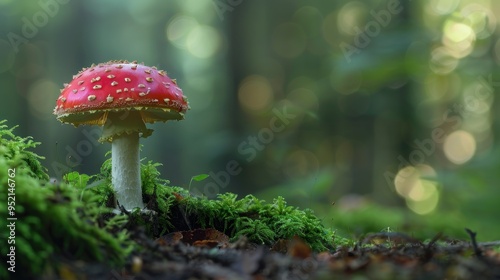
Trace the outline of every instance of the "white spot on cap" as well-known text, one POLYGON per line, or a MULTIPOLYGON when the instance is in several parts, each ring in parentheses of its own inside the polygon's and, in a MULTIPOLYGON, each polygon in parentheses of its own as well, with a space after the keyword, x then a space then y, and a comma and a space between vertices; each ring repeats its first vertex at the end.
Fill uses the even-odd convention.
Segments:
POLYGON ((107 104, 108 103, 111 103, 114 99, 114 97, 113 97, 109 95, 108 95, 106 99, 107 104))
POLYGON ((123 79, 126 81, 124 82, 128 82, 126 83, 131 82, 131 79, 127 77, 123 79))
POLYGON ((115 75, 111 74, 110 74, 106 77, 110 79, 115 78, 115 75))
POLYGON ((147 87, 143 84, 139 84, 138 87, 140 88, 144 88, 147 87))
POLYGON ((100 89, 103 87, 100 85, 95 85, 94 84, 93 89, 100 89))
POLYGON ((153 78, 151 77, 146 77, 146 81, 151 83, 152 81, 153 83, 153 78))
POLYGON ((118 82, 114 81, 111 83, 111 86, 115 86, 118 85, 118 82))
POLYGON ((94 95, 89 95, 88 98, 89 101, 92 101, 96 99, 96 96, 94 95))

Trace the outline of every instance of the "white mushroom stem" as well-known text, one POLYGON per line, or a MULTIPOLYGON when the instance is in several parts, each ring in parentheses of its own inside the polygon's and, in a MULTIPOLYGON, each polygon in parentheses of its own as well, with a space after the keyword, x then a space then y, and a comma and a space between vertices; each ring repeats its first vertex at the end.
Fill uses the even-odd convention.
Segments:
POLYGON ((139 137, 139 133, 135 132, 130 134, 124 134, 112 139, 112 184, 115 190, 117 200, 125 209, 130 210, 136 207, 143 208, 141 181, 140 166, 139 137))
POLYGON ((142 199, 142 189, 140 172, 139 137, 147 137, 152 133, 152 129, 147 129, 139 111, 126 111, 119 113, 111 113, 104 115, 106 119, 100 141, 109 141, 112 145, 112 182, 118 203, 123 206, 126 210, 131 210, 136 207, 143 209, 144 205, 142 199))

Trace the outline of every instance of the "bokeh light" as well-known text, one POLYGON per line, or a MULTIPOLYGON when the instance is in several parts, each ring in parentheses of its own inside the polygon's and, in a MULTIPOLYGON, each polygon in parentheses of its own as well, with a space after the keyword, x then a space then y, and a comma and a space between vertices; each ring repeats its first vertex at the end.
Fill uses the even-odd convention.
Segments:
POLYGON ((221 37, 219 33, 215 28, 208 26, 204 25, 200 25, 192 29, 189 33, 186 43, 188 49, 190 53, 196 57, 201 58, 208 58, 212 56, 216 53, 219 48, 221 44, 221 37))
POLYGON ((490 109, 493 102, 493 88, 488 84, 486 80, 482 79, 470 83, 466 86, 463 92, 463 97, 465 109, 467 112, 475 114, 483 114, 489 112, 490 109))
POLYGON ((364 19, 367 13, 368 15, 368 10, 366 6, 363 2, 359 1, 350 1, 344 5, 338 12, 336 25, 339 31, 344 34, 353 36, 358 34, 358 30, 360 30, 356 28, 361 28, 364 24, 364 19))
POLYGON ((167 39, 173 44, 177 47, 182 48, 186 48, 186 44, 187 38, 191 31, 198 26, 197 22, 194 18, 187 16, 181 15, 173 17, 167 25, 165 30, 167 39))
POLYGON ((447 136, 443 145, 443 150, 446 157, 450 162, 460 165, 465 163, 471 159, 474 155, 476 150, 476 142, 472 134, 466 131, 460 130, 453 132, 447 136))
POLYGON ((458 6, 460 2, 460 0, 436 0, 432 1, 429 1, 430 10, 436 14, 440 15, 444 15, 452 13, 458 6))
POLYGON ((430 68, 434 73, 439 74, 447 74, 455 70, 459 62, 455 56, 451 55, 448 49, 442 46, 433 49, 431 53, 430 68))
POLYGON ((422 164, 415 166, 407 166, 399 170, 394 180, 394 183, 396 191, 400 196, 404 198, 409 209, 418 214, 422 215, 430 213, 437 207, 439 200, 439 193, 437 187, 437 182, 433 181, 436 176, 436 171, 431 166, 422 164))
POLYGON ((268 79, 262 76, 256 75, 252 75, 245 78, 241 83, 238 91, 238 95, 239 101, 242 107, 248 110, 261 110, 266 108, 271 105, 271 103, 273 100, 273 90, 270 83, 268 79))
POLYGON ((483 39, 491 36, 495 30, 497 26, 497 19, 494 13, 491 8, 487 8, 477 3, 472 3, 462 8, 461 14, 465 19, 468 25, 472 28, 478 39, 483 39))
POLYGON ((468 55, 472 52, 473 48, 473 44, 475 40, 475 33, 471 27, 463 23, 457 22, 454 20, 449 20, 444 24, 443 37, 443 43, 447 50, 449 54, 455 58, 462 58, 468 55))
POLYGON ((409 197, 406 199, 406 203, 410 210, 411 210, 417 214, 422 215, 429 214, 433 212, 436 208, 438 204, 439 200, 439 193, 437 189, 437 183, 429 181, 422 181, 414 190, 419 193, 414 195, 417 199, 412 198, 414 197, 409 197))

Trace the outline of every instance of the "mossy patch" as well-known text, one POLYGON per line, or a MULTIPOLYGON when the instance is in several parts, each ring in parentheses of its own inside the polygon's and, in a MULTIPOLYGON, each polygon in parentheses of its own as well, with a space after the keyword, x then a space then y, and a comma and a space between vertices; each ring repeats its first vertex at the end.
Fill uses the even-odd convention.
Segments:
MULTIPOLYGON (((217 199, 209 199, 192 195, 184 188, 168 185, 170 181, 160 178, 160 173, 157 168, 160 164, 149 161, 141 165, 141 178, 143 186, 143 199, 148 208, 157 212, 155 221, 142 221, 138 212, 130 214, 132 224, 145 227, 146 232, 151 238, 156 238, 166 233, 178 230, 188 230, 198 228, 214 228, 225 233, 234 240, 243 234, 253 243, 270 245, 280 239, 289 239, 297 235, 308 243, 314 251, 318 251, 334 248, 334 232, 324 227, 321 222, 310 209, 302 210, 287 204, 283 197, 278 197, 270 203, 259 199, 252 195, 248 195, 238 200, 237 194, 229 193, 219 194, 217 199)), ((93 177, 99 184, 85 190, 92 192, 100 197, 102 203, 109 203, 113 193, 111 186, 110 160, 107 160, 102 166, 100 175, 93 177)), ((82 179, 74 174, 74 184, 82 179)))
MULTIPOLYGON (((60 259, 77 260, 75 259, 104 263, 111 267, 123 265, 134 244, 128 237, 126 230, 117 230, 118 226, 126 222, 117 217, 104 221, 101 217, 112 210, 99 205, 99 196, 89 196, 84 199, 80 199, 79 192, 70 184, 63 183, 59 185, 50 184, 46 173, 39 161, 40 157, 27 150, 39 144, 30 138, 23 138, 16 136, 12 133, 13 128, 8 130, 3 120, 0 124, 0 183, 2 187, 0 191, 0 199, 2 206, 0 210, 0 233, 2 244, 0 251, 3 258, 10 254, 12 245, 15 255, 15 279, 23 279, 32 275, 50 274, 57 270, 60 259), (8 223, 15 222, 15 238, 9 239, 10 231, 5 230, 8 223), (11 205, 13 208, 7 209, 7 201, 16 203, 11 205), (10 194, 15 194, 15 200, 9 199, 10 194), (17 220, 7 221, 7 217, 17 218, 17 220)), ((0 265, 0 279, 8 279, 10 275, 7 268, 11 266, 4 260, 0 265)))
MULTIPOLYGON (((16 277, 27 275, 52 275, 60 273, 62 264, 66 261, 80 260, 99 263, 112 267, 120 267, 137 252, 141 250, 141 246, 133 240, 130 233, 141 229, 152 239, 171 232, 199 228, 214 228, 229 235, 233 240, 244 234, 253 243, 270 245, 280 239, 289 239, 295 236, 301 237, 315 252, 334 248, 334 232, 324 226, 311 210, 302 210, 288 205, 283 198, 279 197, 268 203, 251 195, 238 199, 236 194, 229 193, 221 194, 214 200, 191 195, 186 189, 170 186, 168 181, 161 178, 158 169, 159 164, 143 160, 141 171, 143 190, 143 199, 148 208, 156 213, 144 215, 141 211, 125 212, 118 215, 112 213, 115 202, 111 181, 111 161, 107 160, 102 165, 100 174, 90 176, 73 172, 66 174, 61 183, 51 184, 45 169, 40 163, 41 157, 28 150, 40 144, 31 139, 18 137, 1 121, 0 126, 0 181, 3 186, 0 190, 0 200, 4 206, 0 208, 0 227, 5 229, 9 211, 6 204, 9 194, 9 170, 15 170, 15 176, 11 178, 15 183, 15 208, 13 217, 17 217, 15 233, 16 277)), ((0 234, 5 245, 0 246, 2 257, 6 257, 9 247, 5 246, 10 233, 3 229, 0 234)), ((9 278, 7 264, 4 260, 0 266, 0 279, 9 278)))

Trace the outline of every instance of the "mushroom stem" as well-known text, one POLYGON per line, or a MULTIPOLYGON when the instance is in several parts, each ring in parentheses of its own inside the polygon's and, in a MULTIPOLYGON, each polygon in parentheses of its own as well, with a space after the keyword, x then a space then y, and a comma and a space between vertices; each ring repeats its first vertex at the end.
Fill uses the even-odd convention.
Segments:
POLYGON ((139 133, 134 132, 129 134, 124 134, 114 138, 112 142, 112 181, 118 202, 126 209, 130 210, 136 207, 143 208, 141 181, 140 170, 139 133))

